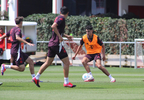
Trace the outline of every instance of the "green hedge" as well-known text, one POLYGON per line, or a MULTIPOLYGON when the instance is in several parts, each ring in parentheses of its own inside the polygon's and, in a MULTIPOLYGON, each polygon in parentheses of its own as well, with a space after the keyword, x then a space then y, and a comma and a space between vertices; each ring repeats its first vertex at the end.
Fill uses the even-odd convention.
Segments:
MULTIPOLYGON (((91 24, 92 25, 94 30, 94 34, 97 34, 103 42, 111 41, 115 42, 113 41, 129 42, 133 42, 135 38, 143 38, 144 36, 144 19, 113 19, 109 17, 103 17, 105 18, 97 17, 91 17, 93 18, 86 16, 68 16, 68 18, 66 20, 66 25, 65 32, 66 34, 70 34, 72 33, 74 38, 81 38, 85 33, 85 26, 89 24, 91 24)), ((48 13, 50 14, 36 14, 30 15, 23 20, 28 21, 34 21, 38 23, 37 30, 37 40, 40 41, 49 41, 49 40, 51 37, 52 33, 51 26, 53 23, 56 16, 58 16, 58 14, 54 14, 48 13)), ((124 44, 123 46, 122 44, 123 51, 122 49, 122 54, 129 54, 133 55, 134 53, 134 45, 132 44, 124 44)), ((111 53, 118 54, 119 52, 119 51, 115 49, 119 49, 119 47, 118 45, 106 44, 106 51, 107 53, 111 53)), ((43 47, 45 46, 40 45, 41 47, 38 46, 39 49, 37 50, 39 51, 43 49, 44 51, 48 49, 43 47)))

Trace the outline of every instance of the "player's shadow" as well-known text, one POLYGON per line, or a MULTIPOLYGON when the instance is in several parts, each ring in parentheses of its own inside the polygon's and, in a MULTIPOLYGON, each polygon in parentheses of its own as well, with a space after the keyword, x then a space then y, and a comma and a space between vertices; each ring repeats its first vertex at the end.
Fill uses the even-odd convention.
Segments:
POLYGON ((8 85, 4 86, 3 84, 3 87, 23 87, 25 86, 20 86, 8 85))
POLYGON ((77 87, 75 88, 84 89, 105 89, 107 88, 99 87, 77 87))

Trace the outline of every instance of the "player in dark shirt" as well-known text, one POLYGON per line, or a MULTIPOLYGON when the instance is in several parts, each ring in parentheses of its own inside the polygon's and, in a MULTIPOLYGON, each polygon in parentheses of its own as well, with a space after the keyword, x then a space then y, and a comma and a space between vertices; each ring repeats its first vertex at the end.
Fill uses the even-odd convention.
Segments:
POLYGON ((29 64, 30 72, 32 76, 32 78, 35 76, 34 71, 34 63, 32 59, 26 54, 22 52, 21 47, 21 42, 22 42, 29 45, 30 46, 34 46, 34 44, 28 42, 22 39, 22 35, 21 30, 20 28, 22 27, 23 17, 17 17, 15 20, 16 26, 9 30, 8 33, 7 33, 4 35, 0 37, 0 39, 2 39, 6 37, 10 37, 10 40, 12 44, 11 49, 11 55, 13 58, 16 64, 17 65, 8 65, 2 64, 1 67, 1 74, 3 75, 7 68, 8 69, 12 69, 22 72, 26 69, 25 68, 24 62, 27 62, 29 64))
POLYGON ((72 36, 71 36, 64 34, 65 23, 65 19, 68 15, 69 12, 67 7, 63 6, 60 10, 60 12, 61 14, 55 18, 53 25, 51 26, 52 30, 52 37, 49 42, 48 47, 49 50, 48 51, 47 59, 45 63, 41 66, 37 74, 33 80, 38 87, 40 87, 39 82, 39 78, 40 76, 48 66, 50 66, 54 59, 55 55, 59 55, 58 56, 64 64, 63 68, 64 78, 64 82, 63 86, 66 87, 74 87, 77 85, 73 85, 73 84, 69 82, 68 76, 69 72, 69 66, 70 64, 69 59, 67 53, 65 49, 62 45, 63 40, 62 36, 64 36, 69 39, 67 40, 71 40, 72 36))
POLYGON ((88 65, 88 61, 89 62, 93 60, 97 61, 96 62, 97 67, 106 75, 110 78, 110 82, 116 82, 116 81, 110 74, 107 70, 106 68, 101 65, 101 52, 103 56, 103 62, 105 59, 105 47, 103 43, 99 38, 97 35, 93 34, 93 29, 91 25, 87 25, 89 26, 86 26, 86 33, 82 38, 80 42, 80 45, 77 50, 74 56, 73 58, 72 56, 73 61, 80 50, 81 48, 82 50, 82 45, 85 44, 85 47, 87 51, 87 53, 83 59, 82 58, 82 63, 84 67, 88 74, 90 74, 91 77, 83 81, 88 82, 93 82, 94 80, 94 79, 92 75, 91 71, 88 65))

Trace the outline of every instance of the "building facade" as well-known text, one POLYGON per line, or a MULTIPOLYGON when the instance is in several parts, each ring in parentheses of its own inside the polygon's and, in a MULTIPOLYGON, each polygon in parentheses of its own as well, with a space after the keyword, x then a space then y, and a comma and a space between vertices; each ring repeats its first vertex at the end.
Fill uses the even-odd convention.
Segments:
POLYGON ((67 6, 69 9, 69 15, 87 15, 87 16, 99 14, 110 13, 117 14, 115 15, 121 16, 126 13, 131 12, 135 14, 141 18, 144 18, 144 13, 142 12, 144 9, 144 0, 0 0, 1 2, 1 11, 8 11, 10 16, 8 17, 12 17, 13 20, 16 16, 23 16, 25 17, 32 14, 37 13, 55 13, 59 14, 60 12, 60 8, 63 6, 67 6))

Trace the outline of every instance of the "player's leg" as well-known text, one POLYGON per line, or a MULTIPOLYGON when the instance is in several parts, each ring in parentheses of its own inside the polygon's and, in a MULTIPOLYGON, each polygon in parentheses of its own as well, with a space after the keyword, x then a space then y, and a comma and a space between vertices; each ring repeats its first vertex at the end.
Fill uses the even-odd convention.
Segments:
POLYGON ((64 78, 64 82, 63 86, 65 87, 69 87, 72 88, 77 86, 75 85, 73 85, 73 84, 69 82, 69 77, 68 79, 69 73, 69 66, 70 64, 69 59, 70 58, 66 57, 62 59, 61 59, 64 65, 63 68, 64 78))
POLYGON ((22 72, 26 69, 25 68, 24 64, 20 65, 21 66, 15 65, 8 65, 2 64, 1 67, 1 75, 4 75, 4 73, 6 70, 7 69, 11 69, 22 72))
POLYGON ((62 47, 62 49, 60 53, 58 52, 57 54, 59 58, 60 58, 63 63, 63 68, 64 78, 64 82, 63 86, 65 87, 69 87, 72 88, 77 86, 75 85, 73 85, 73 84, 69 82, 69 76, 68 78, 69 74, 69 66, 70 64, 68 56, 66 51, 64 47, 62 47))
POLYGON ((54 59, 55 58, 47 57, 46 61, 40 68, 38 72, 40 74, 42 74, 45 70, 45 69, 51 65, 54 59))
POLYGON ((54 59, 54 58, 47 57, 46 61, 40 68, 37 74, 33 79, 33 81, 36 85, 36 86, 40 87, 39 83, 39 79, 41 75, 45 70, 46 68, 50 66, 54 59))
POLYGON ((25 62, 29 64, 29 69, 33 79, 34 76, 35 78, 34 68, 34 64, 33 60, 29 57, 28 57, 25 62))
POLYGON ((11 54, 10 65, 13 65, 14 61, 14 59, 12 55, 11 54))
POLYGON ((29 64, 29 69, 31 74, 34 74, 34 64, 33 60, 29 57, 28 57, 25 62, 29 64))
MULTIPOLYGON (((47 54, 47 58, 45 62, 40 68, 37 74, 42 74, 47 67, 51 65, 53 61, 56 54, 55 51, 55 49, 58 49, 55 47, 49 47, 49 50, 47 54)), ((36 79, 39 79, 39 77, 36 77, 36 79)))
POLYGON ((25 65, 23 64, 18 66, 16 65, 11 65, 11 69, 16 70, 22 72, 25 70, 25 65))
MULTIPOLYGON (((56 53, 54 52, 56 49, 55 47, 49 47, 49 50, 47 56, 46 62, 42 65, 39 70, 35 77, 33 78, 33 81, 36 84, 36 86, 40 87, 40 85, 39 85, 39 79, 42 73, 44 72, 44 71, 48 66, 50 66, 54 59, 54 57, 55 57, 56 53)), ((58 49, 58 48, 57 49, 58 49)))
POLYGON ((18 66, 13 66, 12 67, 12 68, 11 67, 12 64, 13 65, 12 61, 13 60, 15 59, 11 56, 13 55, 11 55, 10 63, 12 63, 9 65, 2 64, 1 67, 1 75, 4 75, 4 73, 6 70, 7 69, 12 69, 19 71, 19 70, 18 66))
POLYGON ((99 59, 97 59, 96 62, 97 67, 105 74, 108 76, 111 74, 107 71, 107 69, 101 65, 101 60, 99 59))
POLYGON ((61 59, 64 65, 63 68, 64 77, 68 77, 69 73, 69 66, 70 64, 69 59, 70 58, 66 57, 62 59, 61 59))
POLYGON ((97 59, 96 62, 97 67, 106 75, 110 78, 111 81, 109 82, 116 82, 116 81, 110 74, 106 68, 101 65, 101 60, 99 59, 97 59))
POLYGON ((82 63, 84 67, 88 74, 90 74, 92 76, 88 79, 84 81, 87 82, 93 82, 94 80, 94 76, 93 78, 89 65, 88 67, 88 62, 89 62, 91 58, 89 56, 91 55, 87 55, 82 59, 82 63))
POLYGON ((88 67, 88 63, 90 60, 86 57, 85 56, 82 60, 82 63, 84 67, 87 72, 87 73, 91 72, 89 65, 88 67))
POLYGON ((1 67, 1 74, 3 75, 6 70, 7 69, 11 69, 22 72, 26 69, 25 68, 24 62, 26 58, 27 59, 29 57, 22 52, 20 52, 20 56, 17 60, 17 53, 14 53, 10 55, 12 56, 14 61, 15 61, 16 65, 8 65, 2 64, 1 67))

